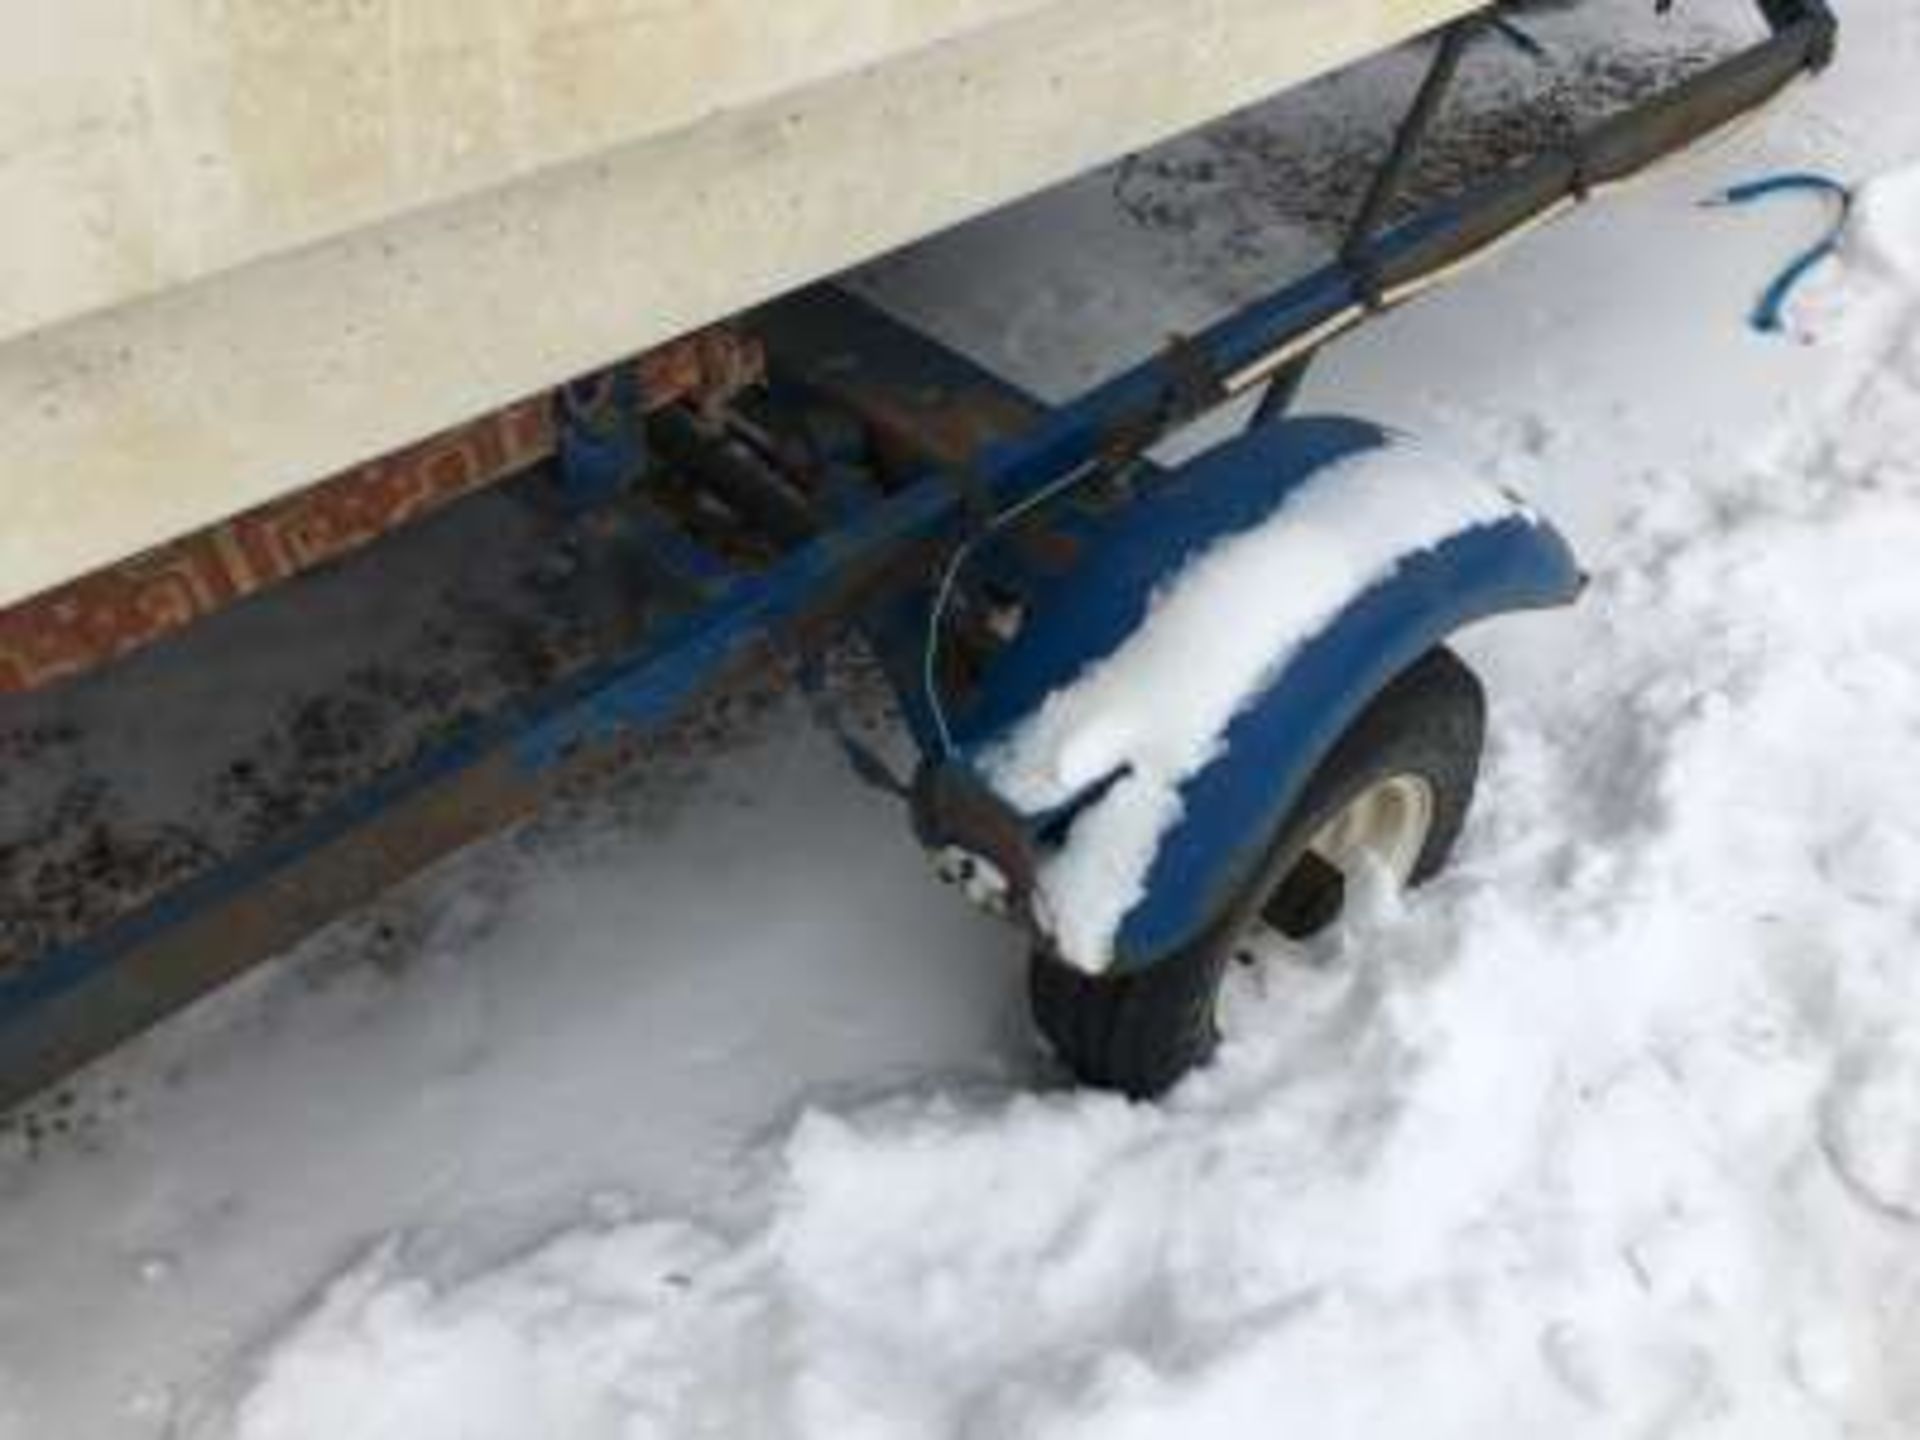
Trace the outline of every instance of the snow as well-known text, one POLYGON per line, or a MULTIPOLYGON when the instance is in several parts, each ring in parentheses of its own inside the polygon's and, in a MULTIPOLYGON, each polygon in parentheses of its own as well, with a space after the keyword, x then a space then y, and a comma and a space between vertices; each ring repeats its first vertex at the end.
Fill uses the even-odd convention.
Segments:
MULTIPOLYGON (((375 947, 373 920, 345 926, 110 1063, 80 1091, 98 1122, 0 1164, 0 1435, 9 1440, 471 1440, 726 1435, 793 1437, 1708 1437, 1891 1440, 1920 1433, 1920 716, 1920 111, 1910 104, 1920 17, 1904 0, 1854 0, 1842 68, 1733 147, 1531 241, 1472 278, 1344 344, 1315 375, 1308 401, 1436 437, 1570 527, 1595 584, 1578 611, 1505 621, 1468 637, 1493 699, 1493 751, 1456 868, 1402 908, 1366 912, 1309 951, 1234 976, 1220 1061, 1155 1107, 1062 1089, 1022 1033, 1018 943, 926 877, 892 810, 845 780, 834 749, 779 710, 747 741, 660 768, 449 867, 378 910, 407 943, 375 947), (1804 240, 1804 214, 1700 210, 1698 198, 1737 178, 1813 165, 1869 186, 1844 255, 1796 300, 1792 341, 1754 337, 1742 323, 1759 289, 1804 240)), ((1105 182, 1091 182, 881 268, 871 283, 901 308, 948 319, 984 352, 1055 384, 1220 302, 1183 241, 1112 221, 1105 182), (1074 353, 1054 321, 1086 309, 1100 342, 1074 353)), ((1263 268, 1242 248, 1222 285, 1263 268)))
POLYGON ((1857 205, 1855 232, 1864 254, 1880 264, 1894 278, 1920 283, 1920 169, 1890 174, 1864 194, 1857 205))
POLYGON ((1047 857, 1038 877, 1038 911, 1065 960, 1094 975, 1111 967, 1113 942, 1125 917, 1145 895, 1146 881, 1162 840, 1182 814, 1181 786, 1221 755, 1228 726, 1250 700, 1270 687, 1301 647, 1365 592, 1387 581, 1409 559, 1474 529, 1512 519, 1519 513, 1513 500, 1427 449, 1397 440, 1330 465, 1296 489, 1262 524, 1223 538, 1193 557, 1153 596, 1141 625, 1112 653, 1091 663, 981 757, 987 779, 1011 804, 1030 815, 1056 810, 1119 775, 1078 817, 1060 849, 1047 857))

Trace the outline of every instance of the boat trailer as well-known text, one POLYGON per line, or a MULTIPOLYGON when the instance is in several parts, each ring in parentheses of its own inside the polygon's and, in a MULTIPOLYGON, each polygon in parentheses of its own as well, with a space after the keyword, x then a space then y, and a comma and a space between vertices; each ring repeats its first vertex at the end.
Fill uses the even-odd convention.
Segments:
POLYGON ((1837 23, 1823 0, 1759 0, 1768 37, 1542 155, 1398 222, 1411 170, 1470 46, 1512 23, 1503 5, 1459 21, 1437 38, 1429 72, 1335 260, 1061 405, 1047 405, 833 284, 806 290, 739 319, 740 346, 765 361, 764 383, 664 398, 647 366, 625 365, 561 387, 537 413, 546 480, 629 605, 617 635, 591 662, 479 719, 262 845, 216 865, 78 942, 0 959, 0 1104, 20 1101, 163 1016, 466 844, 527 817, 578 774, 732 678, 778 669, 797 678, 839 728, 817 675, 822 656, 851 635, 867 644, 886 675, 920 760, 901 774, 844 734, 854 767, 907 802, 919 840, 951 879, 1033 931, 1041 1025, 1078 1073, 1144 1094, 1160 1089, 1203 1052, 1211 1019, 1179 1018, 1185 1039, 1138 1040, 1156 1005, 1193 1009, 1246 918, 1300 880, 1305 844, 1293 820, 1333 761, 1462 624, 1502 611, 1570 602, 1583 580, 1562 538, 1524 505, 1407 553, 1359 587, 1237 706, 1217 755, 1180 780, 1179 813, 1098 955, 1070 955, 1045 874, 1125 770, 1096 774, 1057 805, 1023 805, 995 775, 1011 740, 1050 699, 1121 650, 1178 576, 1222 545, 1279 522, 1317 481, 1395 442, 1369 425, 1291 414, 1305 370, 1325 345, 1457 273, 1498 245, 1721 131, 1831 59, 1837 23), (1254 398, 1251 425, 1193 461, 1167 468, 1149 457, 1160 440, 1223 406, 1254 398))

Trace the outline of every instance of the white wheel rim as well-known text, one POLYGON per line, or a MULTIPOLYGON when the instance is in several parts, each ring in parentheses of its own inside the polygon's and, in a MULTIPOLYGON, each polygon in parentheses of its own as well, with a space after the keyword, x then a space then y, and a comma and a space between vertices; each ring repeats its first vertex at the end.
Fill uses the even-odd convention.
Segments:
MULTIPOLYGON (((1322 929, 1338 930, 1339 918, 1358 906, 1363 913, 1391 900, 1410 885, 1434 826, 1437 807, 1433 785, 1419 776, 1405 774, 1387 777, 1363 789, 1324 822, 1310 839, 1306 850, 1339 872, 1344 883, 1338 912, 1314 930, 1315 944, 1322 929)), ((1266 995, 1271 985, 1285 983, 1291 967, 1269 963, 1301 956, 1301 945, 1262 915, 1242 937, 1237 954, 1243 964, 1232 967, 1216 999, 1216 1017, 1226 1031, 1234 1028, 1227 1016, 1254 995, 1266 995)))
POLYGON ((1384 778, 1360 792, 1324 823, 1311 839, 1307 849, 1351 879, 1371 869, 1398 889, 1410 884, 1433 827, 1436 804, 1432 785, 1422 777, 1404 774, 1384 778))

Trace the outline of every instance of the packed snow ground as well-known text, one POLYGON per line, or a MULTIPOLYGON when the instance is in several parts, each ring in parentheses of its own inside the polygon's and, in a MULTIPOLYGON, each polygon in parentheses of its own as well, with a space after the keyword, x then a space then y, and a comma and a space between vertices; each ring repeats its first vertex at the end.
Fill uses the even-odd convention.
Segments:
MULTIPOLYGON (((1241 978, 1220 1063, 1156 1108, 1051 1087, 1021 1030, 1017 947, 929 881, 886 806, 854 789, 795 717, 667 786, 630 787, 454 867, 386 912, 417 939, 414 960, 386 971, 355 963, 351 925, 107 1067, 132 1098, 112 1124, 0 1170, 0 1436, 415 1440, 692 1436, 1582 1436, 1894 1437, 1920 1433, 1920 505, 1919 18, 1903 0, 1858 0, 1842 70, 1739 145, 1530 243, 1497 266, 1340 349, 1310 397, 1441 437, 1566 521, 1597 579, 1579 611, 1490 627, 1468 645, 1494 694, 1494 753, 1457 870, 1399 913, 1368 913, 1315 953, 1241 978), (1794 162, 1881 175, 1844 260, 1797 308, 1795 341, 1760 341, 1741 326, 1754 292, 1817 220, 1794 203, 1737 217, 1693 205, 1713 185, 1794 162)), ((1123 342, 1209 302, 1079 187, 898 263, 874 283, 1044 382, 1078 377, 1072 317, 1123 342)))

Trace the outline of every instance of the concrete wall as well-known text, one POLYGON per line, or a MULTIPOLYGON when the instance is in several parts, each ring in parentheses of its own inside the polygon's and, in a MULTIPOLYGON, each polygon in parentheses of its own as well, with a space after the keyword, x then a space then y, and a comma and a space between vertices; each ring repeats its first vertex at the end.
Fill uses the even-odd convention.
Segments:
POLYGON ((291 0, 28 0, 0 50, 0 210, 14 218, 0 275, 0 338, 645 138, 1046 8, 1047 0, 291 0))

